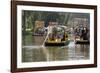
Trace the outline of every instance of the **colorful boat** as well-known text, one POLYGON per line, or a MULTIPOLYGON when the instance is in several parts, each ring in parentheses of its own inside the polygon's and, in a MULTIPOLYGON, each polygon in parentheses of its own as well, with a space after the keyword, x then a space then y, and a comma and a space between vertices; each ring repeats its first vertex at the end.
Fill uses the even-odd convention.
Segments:
POLYGON ((50 32, 49 35, 45 43, 45 46, 63 46, 68 45, 69 41, 68 40, 68 34, 66 33, 64 28, 60 27, 53 27, 51 34, 50 32))

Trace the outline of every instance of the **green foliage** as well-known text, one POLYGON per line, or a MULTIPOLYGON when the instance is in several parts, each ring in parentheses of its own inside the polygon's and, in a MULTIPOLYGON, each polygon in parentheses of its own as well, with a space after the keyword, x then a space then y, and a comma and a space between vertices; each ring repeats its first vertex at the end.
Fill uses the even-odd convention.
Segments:
POLYGON ((69 20, 71 22, 74 17, 77 17, 88 18, 88 20, 90 15, 87 13, 76 13, 62 12, 54 12, 40 11, 35 11, 23 10, 22 13, 22 29, 23 33, 29 32, 29 33, 33 31, 35 28, 35 21, 37 20, 44 21, 46 26, 47 24, 48 26, 48 22, 51 21, 55 21, 59 23, 61 25, 69 26, 68 25, 69 20), (30 28, 30 31, 25 31, 28 30, 29 30, 30 28))
POLYGON ((56 35, 58 32, 57 28, 55 26, 52 30, 53 35, 56 35))

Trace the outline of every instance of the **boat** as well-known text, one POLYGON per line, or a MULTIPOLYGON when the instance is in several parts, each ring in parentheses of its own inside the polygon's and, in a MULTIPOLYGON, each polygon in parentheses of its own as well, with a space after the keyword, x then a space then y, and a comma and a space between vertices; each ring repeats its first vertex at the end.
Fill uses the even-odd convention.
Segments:
POLYGON ((75 39, 75 44, 90 44, 90 41, 87 39, 85 39, 85 40, 78 37, 78 38, 75 39))
POLYGON ((78 44, 90 44, 89 40, 76 40, 75 43, 78 44))
POLYGON ((45 46, 64 46, 69 44, 68 38, 68 34, 65 32, 64 28, 56 27, 53 28, 51 33, 49 33, 49 35, 46 41, 45 42, 45 46))

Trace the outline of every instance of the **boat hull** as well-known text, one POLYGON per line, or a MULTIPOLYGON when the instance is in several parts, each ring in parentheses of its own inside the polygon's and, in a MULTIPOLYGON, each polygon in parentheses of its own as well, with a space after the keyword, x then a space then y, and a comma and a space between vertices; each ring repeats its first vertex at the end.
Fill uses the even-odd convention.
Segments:
POLYGON ((75 43, 78 44, 89 44, 91 43, 87 40, 76 40, 75 43))
POLYGON ((65 46, 65 43, 51 43, 45 42, 45 46, 65 46))
POLYGON ((45 42, 45 46, 63 46, 68 45, 70 41, 66 40, 68 41, 60 42, 45 42))

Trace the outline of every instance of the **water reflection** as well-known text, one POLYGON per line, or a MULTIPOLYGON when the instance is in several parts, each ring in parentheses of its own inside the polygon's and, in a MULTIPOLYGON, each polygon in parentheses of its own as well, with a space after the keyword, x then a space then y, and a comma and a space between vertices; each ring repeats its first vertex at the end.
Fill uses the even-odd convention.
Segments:
POLYGON ((69 60, 82 60, 89 59, 89 45, 75 45, 74 41, 70 41, 69 45, 68 45, 61 47, 56 47, 58 46, 54 47, 45 47, 47 46, 43 47, 40 45, 42 45, 45 38, 45 36, 41 37, 41 36, 36 37, 38 36, 27 35, 29 36, 25 36, 24 40, 25 39, 24 41, 23 39, 23 43, 22 47, 23 45, 22 52, 22 62, 34 62, 49 61, 60 61, 64 60, 62 61, 66 60, 64 61, 69 60))

